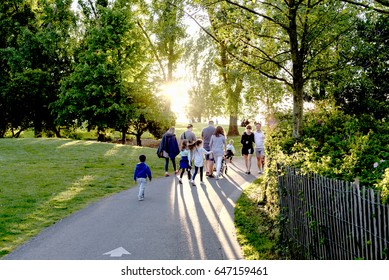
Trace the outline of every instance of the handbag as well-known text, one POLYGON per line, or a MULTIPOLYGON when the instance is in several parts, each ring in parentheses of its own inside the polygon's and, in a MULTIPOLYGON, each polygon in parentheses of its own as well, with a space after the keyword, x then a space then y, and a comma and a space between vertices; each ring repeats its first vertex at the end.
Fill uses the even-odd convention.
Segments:
POLYGON ((162 157, 165 158, 169 158, 169 155, 164 149, 161 153, 162 157))

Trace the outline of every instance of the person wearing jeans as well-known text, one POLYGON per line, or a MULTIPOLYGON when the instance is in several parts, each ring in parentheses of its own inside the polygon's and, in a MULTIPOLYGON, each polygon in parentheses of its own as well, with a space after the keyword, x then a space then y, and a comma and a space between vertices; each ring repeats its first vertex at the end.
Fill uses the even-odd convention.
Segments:
POLYGON ((210 148, 213 153, 214 158, 216 163, 216 179, 219 179, 221 167, 221 164, 226 151, 226 139, 224 135, 225 134, 224 130, 221 126, 217 126, 215 132, 212 136, 210 142, 210 148))
POLYGON ((145 187, 147 180, 148 177, 150 181, 152 180, 152 176, 150 168, 145 164, 146 159, 146 155, 140 155, 139 158, 140 162, 136 164, 135 170, 134 173, 134 179, 138 184, 139 189, 138 196, 138 200, 143 202, 144 198, 145 187))

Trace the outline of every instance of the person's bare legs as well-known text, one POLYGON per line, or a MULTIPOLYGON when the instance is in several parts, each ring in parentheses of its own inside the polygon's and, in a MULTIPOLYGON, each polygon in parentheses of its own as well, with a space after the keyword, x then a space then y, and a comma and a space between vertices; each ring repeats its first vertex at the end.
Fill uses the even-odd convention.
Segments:
POLYGON ((248 155, 244 154, 243 156, 244 156, 245 165, 246 169, 246 174, 248 171, 248 155))
POLYGON ((263 166, 262 164, 263 160, 263 156, 261 155, 258 156, 257 154, 257 162, 258 170, 260 171, 258 171, 261 175, 263 172, 263 166))
POLYGON ((248 174, 250 174, 251 167, 252 161, 252 154, 248 154, 247 159, 248 174))

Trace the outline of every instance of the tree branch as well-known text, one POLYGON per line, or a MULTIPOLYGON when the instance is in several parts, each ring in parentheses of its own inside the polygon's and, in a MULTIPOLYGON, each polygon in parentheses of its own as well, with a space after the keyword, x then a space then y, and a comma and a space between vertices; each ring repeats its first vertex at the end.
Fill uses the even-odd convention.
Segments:
MULTIPOLYGON (((356 2, 349 0, 340 0, 342 1, 353 5, 360 6, 367 9, 371 9, 379 13, 385 14, 389 14, 389 10, 385 10, 381 9, 365 4, 356 2)), ((377 2, 387 7, 389 7, 389 2, 382 0, 374 0, 377 2)))
MULTIPOLYGON (((248 42, 242 40, 244 39, 240 39, 240 41, 249 46, 257 50, 264 55, 264 58, 261 58, 267 62, 270 62, 274 64, 279 68, 283 70, 287 73, 292 77, 293 77, 292 73, 277 61, 276 61, 272 58, 264 51, 258 47, 251 44, 248 42)), ((278 57, 278 54, 277 55, 278 57)))
POLYGON ((161 69, 163 76, 164 81, 168 80, 167 79, 166 74, 164 68, 162 64, 162 62, 158 55, 158 53, 151 39, 148 35, 146 31, 143 27, 139 21, 137 21, 137 24, 140 28, 144 34, 148 41, 157 60, 161 69))
MULTIPOLYGON (((291 86, 291 83, 289 82, 284 78, 279 77, 265 72, 256 66, 250 63, 239 57, 235 54, 228 50, 226 50, 229 55, 246 66, 253 69, 257 71, 268 78, 276 80, 281 81, 290 86, 291 86)), ((176 5, 174 3, 168 2, 168 4, 169 4, 176 7, 186 14, 208 35, 216 42, 221 46, 222 42, 208 30, 199 23, 192 15, 176 5)))
POLYGON ((288 26, 283 24, 264 14, 262 14, 254 10, 239 4, 232 1, 227 0, 223 0, 226 2, 232 5, 236 6, 240 8, 256 15, 263 18, 268 20, 280 26, 286 30, 288 29, 288 26))

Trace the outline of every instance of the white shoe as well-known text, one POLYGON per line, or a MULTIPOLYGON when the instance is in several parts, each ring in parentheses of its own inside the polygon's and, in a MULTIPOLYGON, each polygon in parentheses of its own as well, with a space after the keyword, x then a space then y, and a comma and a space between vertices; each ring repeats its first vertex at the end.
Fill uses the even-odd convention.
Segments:
POLYGON ((182 180, 180 178, 179 180, 179 184, 182 184, 182 180))

